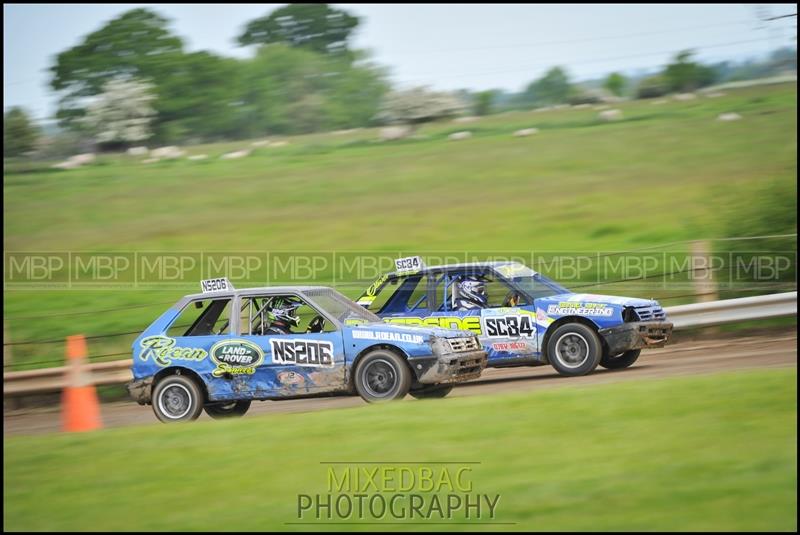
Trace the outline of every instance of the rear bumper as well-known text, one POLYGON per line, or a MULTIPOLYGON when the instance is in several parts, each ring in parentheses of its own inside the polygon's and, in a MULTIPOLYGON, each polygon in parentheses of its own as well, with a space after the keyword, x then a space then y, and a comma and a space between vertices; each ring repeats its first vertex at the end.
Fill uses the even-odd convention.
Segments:
POLYGON ((610 328, 598 330, 600 335, 605 341, 610 355, 616 355, 629 350, 647 348, 663 347, 671 335, 673 327, 672 322, 631 322, 610 328))
POLYGON ((144 405, 151 402, 151 398, 153 378, 152 376, 139 380, 134 380, 126 384, 127 389, 131 398, 141 405, 144 405))

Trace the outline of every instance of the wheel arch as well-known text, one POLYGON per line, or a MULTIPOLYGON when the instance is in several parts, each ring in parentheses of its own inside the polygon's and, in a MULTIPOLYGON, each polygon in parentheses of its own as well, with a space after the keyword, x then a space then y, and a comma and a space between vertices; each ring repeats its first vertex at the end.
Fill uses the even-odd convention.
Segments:
POLYGON ((402 358, 412 375, 412 378, 416 378, 416 373, 408 360, 409 356, 406 352, 396 345, 383 343, 379 343, 368 346, 358 353, 348 371, 348 388, 351 392, 355 392, 355 373, 362 358, 369 353, 379 349, 393 352, 402 358))
POLYGON ((546 330, 540 346, 542 354, 547 362, 550 362, 547 348, 551 336, 553 332, 563 325, 570 323, 579 323, 592 329, 597 335, 602 347, 603 351, 607 351, 607 347, 605 341, 602 336, 599 335, 599 326, 588 318, 581 316, 564 316, 550 324, 546 330))
POLYGON ((187 377, 194 381, 200 389, 203 396, 203 402, 204 404, 208 402, 208 393, 207 386, 198 373, 191 369, 180 366, 172 366, 159 371, 155 376, 154 374, 151 390, 151 403, 152 401, 152 394, 155 390, 156 385, 165 377, 173 375, 179 375, 187 377))

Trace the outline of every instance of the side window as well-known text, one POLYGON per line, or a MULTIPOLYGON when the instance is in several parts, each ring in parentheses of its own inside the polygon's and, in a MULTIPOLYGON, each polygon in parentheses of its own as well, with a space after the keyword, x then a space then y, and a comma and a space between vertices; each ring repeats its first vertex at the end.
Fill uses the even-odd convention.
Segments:
POLYGON ((231 299, 207 299, 189 302, 167 330, 167 335, 171 337, 190 336, 223 335, 230 333, 230 307, 231 299))
POLYGON ((484 276, 488 300, 488 304, 490 308, 497 308, 507 306, 519 306, 527 304, 524 298, 517 292, 513 291, 511 287, 504 281, 492 275, 488 274, 484 276))
POLYGON ((248 335, 261 334, 263 328, 269 325, 268 314, 268 310, 269 298, 260 296, 248 297, 243 296, 240 301, 241 305, 240 309, 239 324, 239 335, 248 335))
POLYGON ((333 332, 337 330, 336 325, 327 320, 314 308, 297 296, 291 295, 262 296, 242 297, 241 302, 240 319, 239 323, 240 335, 262 335, 299 334, 319 332, 333 332), (275 314, 280 310, 281 314, 275 314), (318 317, 322 318, 321 323, 318 317))
POLYGON ((438 277, 435 282, 436 286, 435 293, 439 311, 453 310, 453 304, 458 294, 458 282, 463 278, 469 276, 478 278, 483 284, 486 292, 488 308, 497 308, 507 306, 518 306, 526 304, 524 298, 519 293, 514 291, 506 282, 487 272, 480 273, 463 271, 454 271, 438 277))

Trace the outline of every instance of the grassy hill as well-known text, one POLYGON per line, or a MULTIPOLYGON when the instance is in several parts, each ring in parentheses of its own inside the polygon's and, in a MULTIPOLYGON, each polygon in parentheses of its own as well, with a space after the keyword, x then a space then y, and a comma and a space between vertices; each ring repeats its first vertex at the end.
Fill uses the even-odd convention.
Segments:
MULTIPOLYGON (((250 146, 249 141, 186 148, 190 154, 209 154, 208 160, 142 164, 138 158, 118 155, 103 156, 94 165, 62 172, 44 166, 6 166, 4 174, 4 247, 6 251, 120 252, 353 251, 460 252, 561 251, 590 253, 626 250, 685 240, 726 236, 726 222, 752 193, 754 185, 773 181, 796 191, 796 83, 731 91, 727 96, 657 104, 650 101, 622 103, 623 121, 600 122, 597 109, 577 109, 504 113, 466 124, 442 123, 421 127, 418 139, 379 143, 376 130, 299 136, 280 148, 258 147, 247 159, 219 160, 218 155, 250 146), (726 111, 742 114, 740 121, 720 122, 715 118, 726 111), (471 139, 449 142, 448 133, 471 130, 471 139), (540 129, 533 137, 513 137, 514 130, 532 127, 540 129)), ((165 305, 96 313, 38 318, 32 316, 99 310, 173 301, 188 291, 172 289, 8 290, 4 297, 8 332, 13 341, 61 337, 74 333, 99 334, 142 329, 165 305)), ((14 363, 61 358, 61 345, 13 347, 14 363)), ((93 340, 89 351, 95 355, 127 350, 133 337, 93 340)), ((355 295, 365 285, 362 280, 344 290, 355 295)), ((685 251, 687 243, 672 244, 671 251, 685 251)))

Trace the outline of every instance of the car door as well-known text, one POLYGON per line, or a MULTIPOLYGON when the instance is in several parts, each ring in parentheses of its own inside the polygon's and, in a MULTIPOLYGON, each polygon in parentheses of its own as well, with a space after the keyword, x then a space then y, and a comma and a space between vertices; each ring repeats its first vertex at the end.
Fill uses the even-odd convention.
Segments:
POLYGON ((187 303, 181 311, 164 331, 163 335, 147 337, 141 340, 142 351, 139 358, 146 359, 151 358, 161 366, 180 366, 193 370, 203 379, 212 401, 218 399, 247 398, 249 376, 224 376, 218 373, 218 365, 214 358, 215 348, 222 346, 232 339, 231 312, 234 300, 233 296, 198 298, 187 303), (236 391, 243 394, 237 395, 236 391))
POLYGON ((238 330, 240 339, 257 346, 263 354, 263 361, 255 370, 252 384, 257 398, 289 397, 308 394, 346 390, 344 350, 342 332, 337 323, 296 294, 276 295, 242 295, 237 305, 239 312, 238 330), (269 321, 268 314, 270 299, 291 299, 302 303, 296 314, 300 320, 298 325, 291 327, 292 332, 288 334, 261 334, 269 321), (324 320, 323 330, 319 332, 306 332, 316 316, 321 316, 324 320))
POLYGON ((533 360, 537 351, 537 336, 535 312, 527 309, 527 303, 513 300, 517 293, 506 281, 487 270, 456 269, 443 272, 434 280, 435 310, 431 316, 440 318, 439 326, 468 329, 479 334, 479 338, 487 352, 490 363, 496 365, 522 363, 533 360), (485 308, 465 310, 454 310, 458 281, 465 276, 475 276, 483 280, 486 287, 488 304, 485 308))

